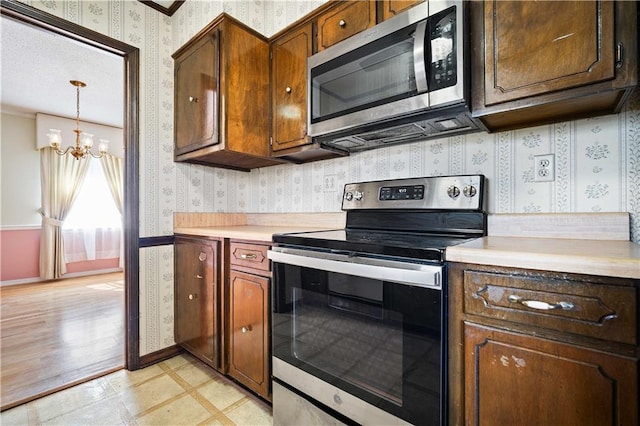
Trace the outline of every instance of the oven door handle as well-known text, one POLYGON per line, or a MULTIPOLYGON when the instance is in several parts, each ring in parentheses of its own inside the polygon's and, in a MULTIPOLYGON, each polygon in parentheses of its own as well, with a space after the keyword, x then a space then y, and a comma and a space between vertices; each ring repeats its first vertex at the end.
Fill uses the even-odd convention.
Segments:
POLYGON ((291 249, 281 249, 275 248, 268 251, 268 258, 274 262, 310 268, 343 274, 380 280, 420 287, 441 289, 443 266, 437 266, 369 258, 329 253, 316 253, 312 256, 308 256, 308 251, 291 249))

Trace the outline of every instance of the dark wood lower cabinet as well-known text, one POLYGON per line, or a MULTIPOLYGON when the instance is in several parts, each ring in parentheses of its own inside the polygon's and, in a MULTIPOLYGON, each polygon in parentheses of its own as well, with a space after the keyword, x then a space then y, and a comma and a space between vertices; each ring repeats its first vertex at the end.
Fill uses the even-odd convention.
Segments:
POLYGON ((637 400, 638 366, 636 360, 595 350, 515 333, 510 333, 465 322, 464 328, 465 366, 465 411, 468 415, 466 424, 485 425, 638 425, 637 400))
POLYGON ((176 343, 192 354, 220 372, 231 377, 266 400, 271 401, 271 382, 269 302, 271 266, 266 254, 271 243, 176 235, 174 246, 175 268, 174 293, 174 334, 176 343))
POLYGON ((219 271, 219 248, 220 242, 216 240, 181 237, 176 237, 174 245, 175 268, 174 291, 174 336, 176 343, 215 369, 220 369, 220 321, 219 284, 220 280, 219 271))
POLYGON ((229 364, 228 374, 263 397, 269 399, 270 388, 269 347, 269 324, 268 320, 269 278, 235 271, 231 270, 229 277, 229 296, 230 300, 229 331, 229 364))
POLYGON ((640 280, 457 263, 449 263, 448 299, 449 316, 448 329, 449 425, 577 425, 638 425, 640 420, 638 403, 640 380, 639 314, 640 280))

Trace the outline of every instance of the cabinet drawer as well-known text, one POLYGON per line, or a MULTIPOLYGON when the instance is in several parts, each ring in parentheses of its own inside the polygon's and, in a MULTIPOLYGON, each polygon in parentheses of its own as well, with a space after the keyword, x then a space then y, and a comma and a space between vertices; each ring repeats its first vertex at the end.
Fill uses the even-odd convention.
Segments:
POLYGON ((520 276, 481 272, 466 270, 464 274, 464 313, 544 328, 612 341, 637 345, 637 297, 635 288, 591 283, 575 280, 566 280, 548 279, 543 276, 520 276))
POLYGON ((247 244, 246 243, 230 242, 230 264, 238 266, 265 271, 270 271, 270 263, 267 257, 268 245, 247 244))
POLYGON ((366 29, 373 27, 376 23, 376 2, 372 0, 354 1, 344 2, 335 8, 331 9, 317 19, 318 45, 317 50, 321 51, 366 29))

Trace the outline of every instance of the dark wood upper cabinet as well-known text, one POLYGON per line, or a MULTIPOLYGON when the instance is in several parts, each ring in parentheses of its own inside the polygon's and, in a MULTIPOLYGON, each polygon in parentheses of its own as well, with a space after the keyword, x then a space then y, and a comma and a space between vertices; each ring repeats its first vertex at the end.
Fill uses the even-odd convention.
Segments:
POLYGON ((219 140, 218 135, 219 58, 219 34, 215 31, 198 41, 192 48, 175 62, 175 102, 174 106, 176 118, 175 127, 175 155, 178 156, 202 148, 218 144, 219 140))
POLYGON ((175 53, 175 88, 174 93, 175 115, 175 160, 248 171, 255 168, 278 164, 283 162, 270 157, 269 136, 269 45, 264 37, 228 15, 222 14, 175 53))
POLYGON ((637 6, 635 2, 619 1, 582 1, 497 1, 471 2, 471 19, 473 115, 480 118, 491 131, 498 131, 615 112, 619 111, 637 83, 637 6))
POLYGON ((420 3, 422 3, 427 0, 383 0, 378 2, 380 8, 379 17, 378 21, 381 22, 391 18, 420 3))
MULTIPOLYGON (((374 2, 365 2, 331 2, 319 8, 311 14, 272 38, 270 42, 271 54, 271 108, 272 112, 271 143, 272 156, 298 163, 327 159, 347 155, 343 152, 330 149, 313 142, 308 134, 307 83, 307 58, 316 52, 323 36, 320 27, 322 21, 325 26, 325 43, 336 43, 341 36, 330 34, 329 28, 333 25, 340 29, 340 19, 350 23, 349 28, 349 35, 355 34, 353 29, 361 26, 362 18, 351 18, 347 12, 361 12, 363 7, 355 3, 366 4, 367 22, 369 21, 369 4, 374 2), (336 17, 341 17, 335 22, 336 17)), ((343 31, 342 38, 347 37, 343 31)))
POLYGON ((341 2, 321 15, 317 19, 317 51, 321 51, 331 46, 352 36, 376 25, 376 4, 375 0, 364 0, 360 1, 353 1, 341 2))
POLYGON ((307 76, 306 69, 307 59, 312 53, 312 24, 306 24, 272 42, 271 46, 272 58, 272 105, 273 113, 272 136, 272 150, 277 151, 309 143, 307 132, 307 76))

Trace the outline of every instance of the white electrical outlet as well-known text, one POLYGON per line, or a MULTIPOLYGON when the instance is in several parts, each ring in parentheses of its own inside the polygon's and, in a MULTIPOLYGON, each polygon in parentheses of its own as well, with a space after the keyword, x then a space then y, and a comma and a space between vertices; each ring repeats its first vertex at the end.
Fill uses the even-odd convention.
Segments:
POLYGON ((538 155, 534 156, 534 182, 545 182, 554 181, 555 177, 555 167, 554 154, 546 154, 542 155, 538 155))

